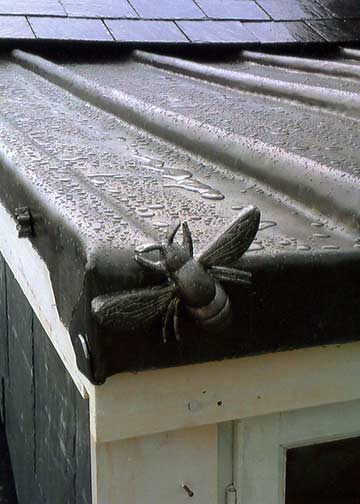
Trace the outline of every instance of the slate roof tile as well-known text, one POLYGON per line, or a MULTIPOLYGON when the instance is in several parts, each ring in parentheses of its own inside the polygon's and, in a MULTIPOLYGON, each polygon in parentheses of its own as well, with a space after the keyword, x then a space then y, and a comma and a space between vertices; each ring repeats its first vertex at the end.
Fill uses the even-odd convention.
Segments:
POLYGON ((138 16, 127 0, 62 0, 62 4, 69 16, 80 17, 111 18, 137 18, 138 16))
POLYGON ((25 16, 0 16, 0 39, 34 39, 35 37, 25 16))
POLYGON ((303 21, 289 21, 283 23, 290 34, 294 37, 296 41, 301 42, 323 42, 324 38, 303 21))
POLYGON ((289 30, 285 24, 280 22, 272 22, 262 23, 248 22, 244 23, 247 29, 260 41, 264 43, 277 43, 281 42, 283 43, 292 42, 296 41, 295 37, 291 34, 289 30))
POLYGON ((30 15, 57 16, 66 15, 65 11, 61 4, 58 0, 0 0, 0 14, 11 15, 30 15))
POLYGON ((312 0, 258 0, 258 4, 275 20, 293 20, 312 19, 325 18, 329 17, 328 11, 323 7, 312 0))
POLYGON ((98 19, 61 18, 51 17, 52 18, 42 17, 29 17, 29 22, 37 38, 46 39, 71 40, 88 41, 94 40, 103 41, 112 41, 113 39, 110 33, 103 22, 98 19))
POLYGON ((240 21, 204 21, 181 21, 177 22, 178 25, 188 38, 193 42, 233 43, 241 41, 245 43, 258 41, 244 26, 240 21))
POLYGON ((227 19, 250 20, 266 20, 270 19, 268 15, 254 1, 250 0, 197 0, 198 5, 208 17, 218 19, 227 19))
POLYGON ((360 39, 360 0, 0 0, 0 39, 17 39, 32 38, 24 16, 31 16, 37 39, 102 41, 115 39, 120 42, 188 43, 189 39, 197 43, 245 43, 257 41, 264 43, 356 41, 360 39), (43 22, 36 18, 44 17, 43 22), (20 19, 10 19, 15 16, 20 19))
POLYGON ((330 12, 330 14, 336 17, 343 18, 360 18, 360 0, 315 0, 319 3, 330 12))
POLYGON ((332 20, 308 21, 309 26, 322 36, 326 40, 330 42, 339 41, 351 41, 356 39, 359 40, 360 38, 360 20, 353 20, 349 19, 347 20, 336 19, 332 20))
POLYGON ((141 18, 156 19, 193 19, 206 17, 205 15, 197 5, 191 0, 135 0, 129 0, 130 3, 137 12, 141 18))
POLYGON ((115 40, 119 41, 134 42, 161 42, 165 43, 174 42, 188 42, 188 40, 178 27, 173 21, 155 20, 127 20, 116 19, 112 20, 106 20, 105 23, 112 34, 115 40))

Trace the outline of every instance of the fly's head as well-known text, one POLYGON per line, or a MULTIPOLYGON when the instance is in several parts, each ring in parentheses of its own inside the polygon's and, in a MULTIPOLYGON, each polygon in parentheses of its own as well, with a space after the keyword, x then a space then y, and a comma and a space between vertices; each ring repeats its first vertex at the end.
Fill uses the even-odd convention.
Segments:
POLYGON ((170 231, 165 242, 160 244, 155 244, 138 249, 135 256, 135 260, 142 266, 151 270, 161 272, 171 277, 193 257, 193 251, 192 240, 189 228, 186 222, 182 223, 183 237, 183 243, 181 245, 173 241, 180 227, 181 223, 179 221, 170 231), (158 251, 160 256, 159 261, 154 261, 144 256, 152 251, 158 251))

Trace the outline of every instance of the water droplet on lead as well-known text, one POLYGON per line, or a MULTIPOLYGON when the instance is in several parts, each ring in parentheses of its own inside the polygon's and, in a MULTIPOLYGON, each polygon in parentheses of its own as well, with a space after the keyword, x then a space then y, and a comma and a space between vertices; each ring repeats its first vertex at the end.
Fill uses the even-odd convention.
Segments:
POLYGON ((263 220, 265 221, 261 221, 259 227, 259 231, 260 231, 273 227, 277 225, 277 223, 273 221, 269 221, 263 220))
POLYGON ((169 226, 169 224, 165 222, 159 221, 155 221, 151 223, 156 227, 161 228, 165 228, 169 226))
POLYGON ((264 249, 264 246, 259 242, 253 242, 250 247, 249 246, 248 252, 252 252, 259 251, 264 249))
POLYGON ((187 170, 177 169, 169 169, 164 172, 163 175, 164 178, 168 178, 177 181, 185 180, 191 178, 193 176, 191 172, 187 170))
POLYGON ((340 247, 336 245, 325 245, 321 247, 323 248, 321 249, 328 250, 338 250, 340 247))
POLYGON ((331 236, 325 233, 313 233, 313 237, 318 238, 328 238, 331 236))
POLYGON ((142 208, 139 208, 135 211, 137 212, 139 216, 148 218, 151 217, 152 217, 156 214, 152 211, 147 209, 142 208))
POLYGON ((297 245, 297 250, 300 251, 307 251, 311 250, 311 247, 307 245, 299 245, 298 247, 297 245))
POLYGON ((291 241, 290 240, 282 239, 284 240, 280 240, 279 243, 282 246, 287 246, 291 245, 291 241))
POLYGON ((226 197, 224 195, 217 191, 207 191, 201 194, 204 199, 213 200, 222 200, 226 197))
POLYGON ((164 209, 164 204, 152 204, 148 205, 148 207, 149 209, 158 210, 164 209))
POLYGON ((210 190, 211 188, 210 187, 195 179, 187 179, 183 182, 179 183, 179 187, 190 190, 190 191, 199 192, 205 192, 210 190))

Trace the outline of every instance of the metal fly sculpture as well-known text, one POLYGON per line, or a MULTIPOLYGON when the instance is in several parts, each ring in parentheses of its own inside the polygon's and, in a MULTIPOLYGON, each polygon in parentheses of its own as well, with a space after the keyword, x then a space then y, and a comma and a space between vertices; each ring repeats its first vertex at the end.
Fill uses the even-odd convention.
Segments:
POLYGON ((256 207, 250 206, 243 209, 235 220, 197 258, 194 257, 192 238, 187 222, 182 222, 183 241, 181 245, 173 241, 182 223, 177 223, 169 233, 166 242, 147 246, 136 252, 135 259, 144 269, 161 273, 168 280, 163 285, 114 294, 99 296, 92 301, 92 311, 99 324, 123 330, 136 329, 151 323, 159 317, 163 316, 163 341, 167 341, 171 325, 177 340, 181 338, 180 323, 180 312, 184 308, 191 318, 207 330, 212 331, 222 327, 230 320, 231 314, 230 301, 221 284, 229 282, 245 286, 251 286, 251 273, 228 266, 242 256, 253 242, 259 226, 260 212, 256 207), (156 251, 160 255, 156 261, 145 256, 156 251))

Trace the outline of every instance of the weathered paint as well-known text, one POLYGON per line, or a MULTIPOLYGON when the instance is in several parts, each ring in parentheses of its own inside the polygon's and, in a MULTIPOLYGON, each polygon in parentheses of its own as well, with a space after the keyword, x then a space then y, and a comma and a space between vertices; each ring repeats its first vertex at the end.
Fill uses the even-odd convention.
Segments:
POLYGON ((348 401, 360 398, 360 390, 357 379, 360 366, 360 342, 341 345, 335 345, 248 357, 226 361, 138 373, 125 373, 112 377, 101 387, 96 387, 90 404, 92 433, 98 442, 108 441, 176 429, 186 428, 282 411, 286 411, 342 401, 348 401))
POLYGON ((285 488, 286 450, 290 448, 316 444, 336 440, 356 437, 360 436, 360 401, 353 401, 322 406, 295 411, 279 413, 246 419, 236 423, 235 428, 236 449, 234 463, 235 484, 238 490, 238 504, 257 504, 264 502, 268 504, 284 504, 285 488))
MULTIPOLYGON (((90 389, 91 385, 79 371, 76 365, 75 355, 68 332, 59 316, 48 269, 45 263, 37 253, 33 246, 26 240, 21 241, 21 253, 17 253, 19 244, 16 224, 4 207, 0 204, 0 218, 1 234, 0 251, 16 280, 19 284, 28 302, 39 320, 67 370, 82 396, 87 397, 86 386, 90 389)), ((4 261, 0 261, 0 279, 2 287, 0 293, 0 308, 1 312, 0 329, 3 336, 1 342, 3 350, 0 356, 0 363, 3 370, 3 376, 7 376, 7 339, 5 335, 7 331, 6 304, 6 296, 5 279, 6 271, 4 261)))
POLYGON ((5 263, 0 255, 0 381, 0 409, 1 419, 4 420, 4 388, 8 378, 8 341, 7 332, 6 293, 6 272, 5 263))
POLYGON ((218 450, 217 425, 175 431, 124 440, 116 442, 93 445, 93 463, 94 504, 116 504, 120 503, 133 504, 155 504, 164 503, 183 504, 188 502, 189 497, 182 486, 186 484, 194 494, 191 500, 194 504, 217 503, 218 495, 217 475, 218 469, 218 450))
POLYGON ((29 498, 34 500, 38 492, 36 482, 33 476, 35 472, 35 422, 34 409, 35 405, 34 388, 33 347, 33 316, 30 306, 27 301, 9 269, 6 268, 6 279, 8 331, 8 354, 9 366, 8 385, 5 389, 5 425, 15 479, 15 484, 19 502, 27 502, 29 498))
POLYGON ((4 384, 5 423, 19 504, 30 502, 38 504, 52 503, 57 504, 87 504, 91 503, 90 478, 90 445, 88 401, 81 397, 70 376, 23 293, 12 273, 1 257, 1 291, 7 305, 2 304, 0 315, 3 329, 0 336, 2 354, 8 338, 8 351, 2 361, 8 360, 8 373, 6 366, 2 365, 1 373, 4 384))

